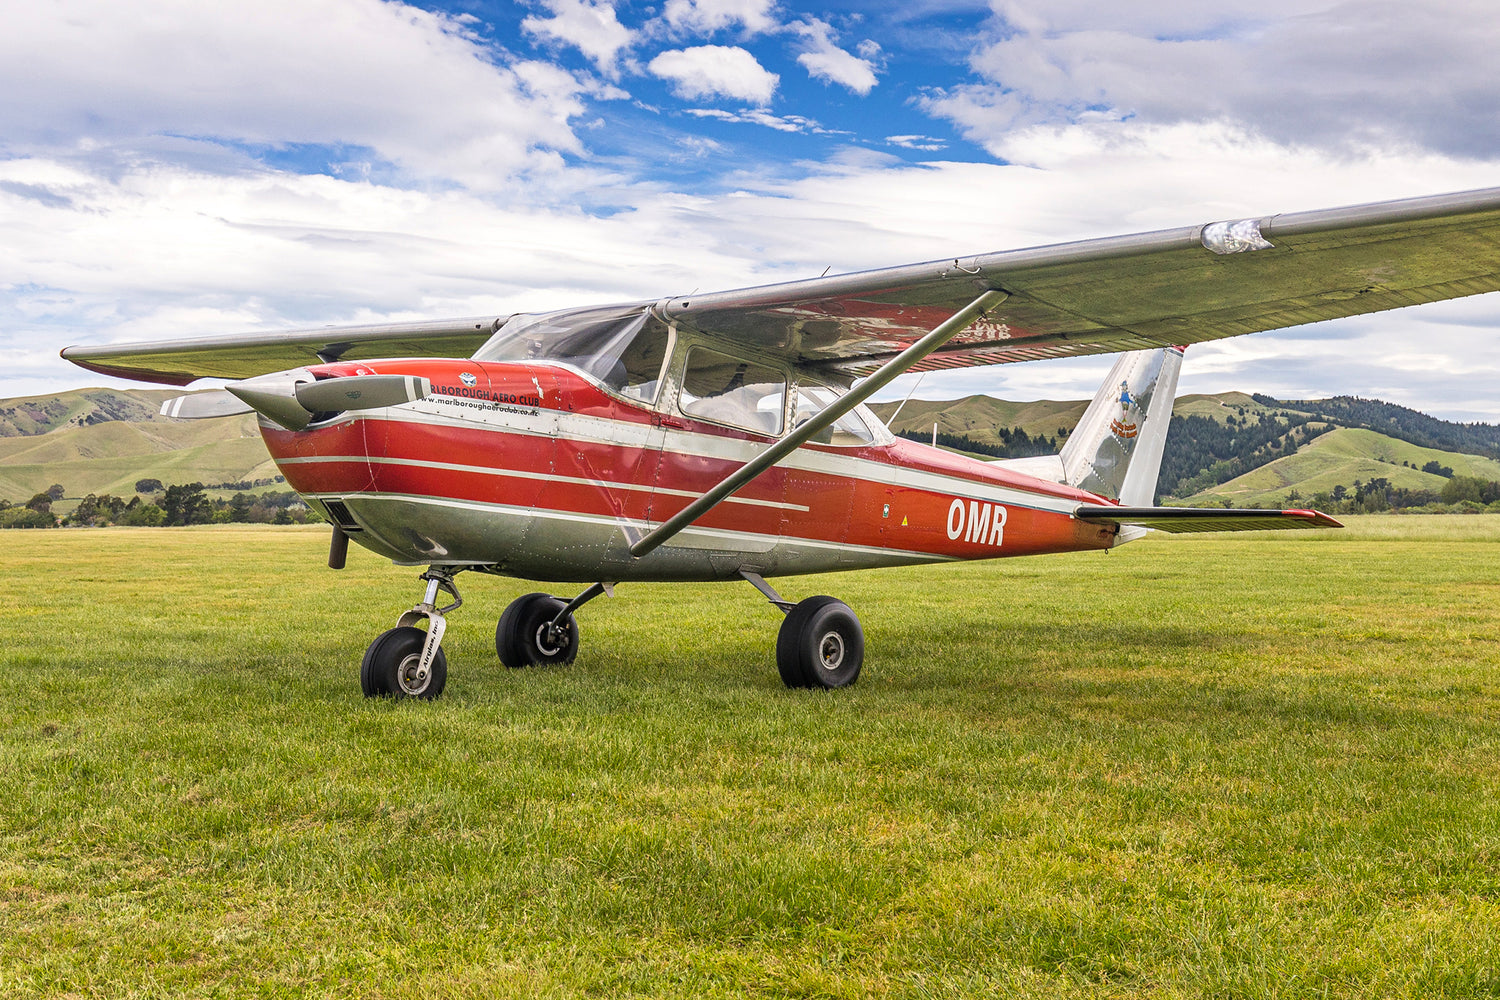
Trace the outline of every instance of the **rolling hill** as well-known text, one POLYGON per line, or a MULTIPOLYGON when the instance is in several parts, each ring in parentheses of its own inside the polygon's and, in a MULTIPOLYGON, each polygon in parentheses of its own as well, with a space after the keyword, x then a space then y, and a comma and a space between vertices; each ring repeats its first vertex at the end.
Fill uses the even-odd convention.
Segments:
POLYGON ((138 479, 155 478, 167 484, 197 482, 213 483, 275 478, 278 474, 260 437, 253 414, 186 422, 159 416, 160 402, 183 393, 177 390, 125 390, 83 389, 52 396, 0 400, 0 497, 18 504, 55 483, 63 485, 68 498, 79 498, 91 493, 130 496, 138 479))
POLYGON ((1304 497, 1384 477, 1395 488, 1441 491, 1449 477, 1421 471, 1421 467, 1433 461, 1459 475, 1500 482, 1500 460, 1422 447, 1363 428, 1334 428, 1309 442, 1292 455, 1280 458, 1227 482, 1183 499, 1192 500, 1213 499, 1227 500, 1235 506, 1275 506, 1283 504, 1293 489, 1304 497))

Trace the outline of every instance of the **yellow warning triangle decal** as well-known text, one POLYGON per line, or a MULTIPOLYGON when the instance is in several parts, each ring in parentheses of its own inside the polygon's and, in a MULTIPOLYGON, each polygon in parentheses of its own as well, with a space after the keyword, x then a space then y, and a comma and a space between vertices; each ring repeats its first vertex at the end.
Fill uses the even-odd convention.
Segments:
POLYGON ((908 526, 908 520, 906 516, 903 516, 903 519, 900 526, 908 526))

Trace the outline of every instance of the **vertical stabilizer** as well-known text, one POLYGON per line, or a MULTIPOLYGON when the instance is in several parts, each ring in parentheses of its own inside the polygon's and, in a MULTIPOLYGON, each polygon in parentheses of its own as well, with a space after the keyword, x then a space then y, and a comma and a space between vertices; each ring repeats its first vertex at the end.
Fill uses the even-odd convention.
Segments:
POLYGON ((1172 411, 1184 348, 1172 347, 1123 353, 1060 452, 1064 482, 1133 506, 1152 506, 1172 411))

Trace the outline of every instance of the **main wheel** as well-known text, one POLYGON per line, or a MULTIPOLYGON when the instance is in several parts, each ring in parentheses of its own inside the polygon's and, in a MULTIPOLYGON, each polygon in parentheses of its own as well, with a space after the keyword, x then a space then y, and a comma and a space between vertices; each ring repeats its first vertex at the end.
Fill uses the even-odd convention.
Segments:
POLYGON ((861 626, 853 611, 843 602, 828 596, 809 597, 795 605, 783 621, 778 637, 776 650, 778 670, 784 683, 791 688, 843 688, 855 683, 861 670, 864 650, 864 639, 861 626))
POLYGON ((557 598, 543 593, 531 593, 518 598, 507 607, 499 619, 496 632, 496 650, 501 661, 506 667, 515 668, 534 665, 571 664, 575 659, 579 644, 579 629, 573 616, 569 614, 555 634, 551 634, 550 624, 567 604, 557 598))
POLYGON ((389 630, 376 638, 367 649, 362 662, 360 676, 362 689, 366 697, 390 696, 435 699, 442 693, 446 682, 446 656, 440 646, 437 650, 426 676, 420 678, 418 670, 427 633, 414 627, 405 626, 389 630))

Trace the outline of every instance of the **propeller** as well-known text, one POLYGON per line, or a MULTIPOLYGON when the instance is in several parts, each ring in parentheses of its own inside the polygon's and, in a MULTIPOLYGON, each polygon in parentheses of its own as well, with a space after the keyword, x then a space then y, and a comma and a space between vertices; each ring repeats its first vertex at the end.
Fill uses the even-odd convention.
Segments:
POLYGON ((180 419, 201 419, 228 416, 251 412, 251 407, 224 389, 215 389, 167 399, 161 406, 160 413, 165 416, 180 419))
POLYGON ((422 399, 431 393, 431 382, 425 377, 406 375, 367 375, 338 377, 316 380, 305 368, 238 381, 222 389, 176 397, 163 404, 161 412, 165 415, 182 419, 208 418, 257 411, 289 430, 299 430, 306 427, 316 415, 396 406, 422 399))

